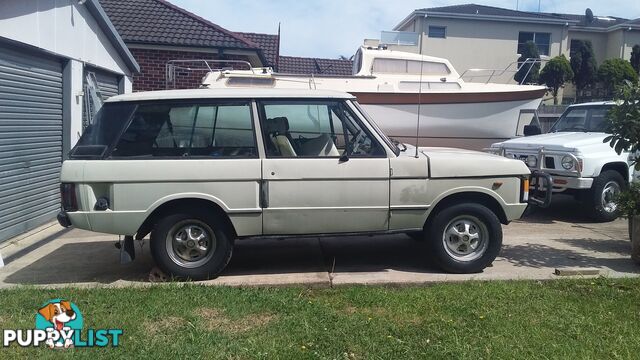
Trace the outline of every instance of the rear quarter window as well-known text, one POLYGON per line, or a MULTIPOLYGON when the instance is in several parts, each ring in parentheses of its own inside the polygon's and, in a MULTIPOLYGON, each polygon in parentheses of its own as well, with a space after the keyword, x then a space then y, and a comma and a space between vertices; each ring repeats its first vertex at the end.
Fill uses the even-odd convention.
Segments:
POLYGON ((200 102, 190 101, 156 101, 108 103, 98 112, 95 123, 88 128, 70 154, 70 159, 81 159, 126 158, 130 159, 143 158, 235 157, 246 158, 257 157, 258 153, 253 125, 251 105, 248 100, 233 100, 224 102, 204 101, 200 102))
POLYGON ((257 157, 257 151, 250 102, 238 103, 210 104, 191 104, 171 103, 140 104, 133 115, 130 123, 114 147, 111 154, 113 158, 200 157, 257 157))

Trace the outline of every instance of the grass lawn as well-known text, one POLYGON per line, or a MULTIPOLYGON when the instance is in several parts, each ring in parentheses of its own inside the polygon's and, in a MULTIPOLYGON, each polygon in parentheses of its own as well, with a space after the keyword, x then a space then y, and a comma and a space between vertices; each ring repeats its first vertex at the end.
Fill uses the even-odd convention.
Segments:
POLYGON ((125 331, 119 348, 52 350, 45 348, 0 348, 0 359, 16 357, 43 358, 69 354, 90 358, 146 358, 163 359, 186 358, 239 359, 400 359, 556 358, 589 359, 616 358, 631 359, 640 357, 640 280, 563 280, 544 282, 470 282, 406 288, 372 287, 341 287, 332 289, 276 288, 227 288, 186 285, 157 286, 140 289, 83 289, 43 290, 31 288, 1 291, 0 328, 33 328, 36 311, 41 304, 51 298, 64 297, 77 304, 85 318, 85 328, 120 328, 125 331))

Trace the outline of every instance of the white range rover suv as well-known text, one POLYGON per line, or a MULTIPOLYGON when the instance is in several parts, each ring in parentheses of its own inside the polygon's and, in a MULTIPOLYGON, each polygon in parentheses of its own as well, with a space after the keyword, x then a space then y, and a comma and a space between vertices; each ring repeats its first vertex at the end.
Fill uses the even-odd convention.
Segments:
POLYGON ((607 112, 616 104, 612 102, 595 102, 573 105, 569 107, 546 134, 518 138, 494 144, 489 151, 510 158, 522 160, 532 171, 545 173, 551 175, 554 193, 569 193, 584 203, 595 221, 611 221, 618 217, 614 200, 615 196, 640 174, 634 174, 632 154, 623 152, 620 156, 603 140, 609 135, 605 133, 607 112))
POLYGON ((241 89, 200 89, 133 93, 110 98, 98 113, 94 124, 88 128, 63 164, 61 176, 62 210, 58 217, 61 225, 125 236, 120 250, 134 257, 133 242, 149 235, 152 254, 160 269, 178 278, 202 279, 217 276, 230 260, 235 240, 252 237, 281 237, 405 233, 428 240, 435 262, 447 271, 460 273, 479 272, 491 263, 500 251, 502 240, 502 225, 521 216, 527 206, 530 171, 522 162, 479 152, 440 148, 421 148, 395 143, 384 135, 348 93, 312 90, 241 89))

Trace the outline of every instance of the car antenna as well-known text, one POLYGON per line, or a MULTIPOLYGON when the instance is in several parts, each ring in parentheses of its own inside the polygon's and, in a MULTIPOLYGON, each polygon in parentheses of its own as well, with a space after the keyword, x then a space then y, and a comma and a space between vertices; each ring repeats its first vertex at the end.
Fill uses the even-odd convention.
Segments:
POLYGON ((415 145, 415 157, 418 158, 419 156, 418 152, 419 134, 420 125, 421 105, 421 101, 423 74, 424 59, 424 55, 422 53, 421 56, 420 65, 419 88, 418 98, 417 119, 415 145))

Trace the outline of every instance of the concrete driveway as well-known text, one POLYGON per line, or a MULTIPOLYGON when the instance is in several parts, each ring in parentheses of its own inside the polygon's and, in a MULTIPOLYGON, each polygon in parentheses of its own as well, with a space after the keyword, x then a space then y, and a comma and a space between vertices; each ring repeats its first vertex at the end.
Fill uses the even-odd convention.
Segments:
MULTIPOLYGON (((498 259, 482 273, 470 275, 455 275, 442 273, 425 259, 426 246, 403 235, 382 236, 315 238, 279 240, 251 240, 237 241, 233 257, 226 271, 217 279, 202 283, 217 285, 278 285, 301 284, 316 286, 328 286, 346 284, 416 284, 443 281, 457 281, 473 279, 540 279, 559 278, 553 273, 556 269, 581 272, 598 271, 600 275, 615 277, 639 276, 640 268, 630 260, 630 246, 625 219, 605 224, 593 224, 579 211, 580 206, 570 198, 558 197, 550 209, 540 210, 504 228, 504 247, 498 259)), ((144 285, 149 283, 149 274, 154 265, 149 253, 148 243, 137 249, 137 258, 132 264, 119 265, 119 253, 114 246, 116 237, 77 230, 65 230, 56 225, 5 244, 0 250, 6 264, 0 271, 0 288, 21 285, 32 285, 49 287, 97 285, 112 286, 144 285)))

